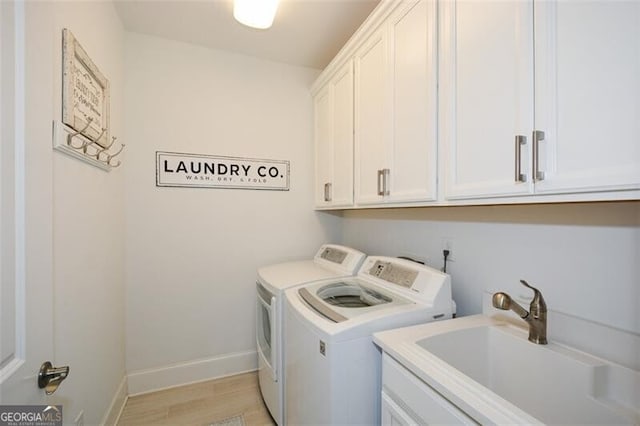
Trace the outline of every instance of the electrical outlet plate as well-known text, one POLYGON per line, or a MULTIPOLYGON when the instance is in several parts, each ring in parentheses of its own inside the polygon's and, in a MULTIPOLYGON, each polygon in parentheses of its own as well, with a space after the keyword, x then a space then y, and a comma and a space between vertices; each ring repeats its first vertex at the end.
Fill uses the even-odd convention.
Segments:
POLYGON ((443 237, 441 240, 441 254, 443 250, 449 250, 449 254, 447 260, 447 262, 451 262, 455 261, 455 259, 454 252, 455 254, 454 248, 453 239, 448 237, 443 237))

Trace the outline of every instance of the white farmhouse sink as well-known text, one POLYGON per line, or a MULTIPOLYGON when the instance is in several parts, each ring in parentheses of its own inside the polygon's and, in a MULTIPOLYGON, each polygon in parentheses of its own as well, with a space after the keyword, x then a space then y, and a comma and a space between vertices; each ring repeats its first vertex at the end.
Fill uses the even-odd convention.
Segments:
MULTIPOLYGON (((640 424, 640 373, 635 366, 629 368, 552 341, 547 345, 538 345, 528 341, 526 325, 480 315, 451 320, 436 322, 374 334, 374 341, 386 352, 447 400, 475 421, 482 424, 640 424)), ((636 336, 632 336, 634 349, 636 359, 640 351, 636 336)))
POLYGON ((634 424, 632 408, 638 409, 637 405, 640 391, 640 377, 638 373, 553 343, 546 345, 538 345, 528 342, 526 332, 506 325, 486 325, 453 331, 425 338, 416 342, 419 346, 442 360, 465 375, 544 423, 615 424, 634 424))

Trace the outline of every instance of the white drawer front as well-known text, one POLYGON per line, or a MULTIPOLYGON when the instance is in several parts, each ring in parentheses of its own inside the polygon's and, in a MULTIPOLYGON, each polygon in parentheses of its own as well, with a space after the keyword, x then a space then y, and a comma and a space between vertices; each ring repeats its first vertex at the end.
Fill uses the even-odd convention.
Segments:
POLYGON ((407 415, 413 418, 420 424, 462 424, 473 425, 478 424, 458 408, 405 368, 386 353, 383 356, 383 395, 390 397, 397 406, 407 415))

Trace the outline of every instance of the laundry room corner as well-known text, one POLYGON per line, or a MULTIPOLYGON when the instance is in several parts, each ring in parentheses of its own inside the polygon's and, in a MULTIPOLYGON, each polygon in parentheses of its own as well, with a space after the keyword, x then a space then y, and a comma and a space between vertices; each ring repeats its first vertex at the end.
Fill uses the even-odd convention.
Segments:
POLYGON ((130 394, 137 394, 161 388, 257 369, 255 330, 256 271, 259 267, 279 261, 310 258, 321 243, 340 240, 341 234, 341 216, 313 211, 313 111, 309 88, 319 71, 137 34, 128 33, 126 43, 126 129, 133 143, 128 147, 125 186, 126 225, 127 341, 126 357, 130 394), (284 161, 290 164, 289 190, 242 189, 156 186, 156 151, 194 155, 284 161))

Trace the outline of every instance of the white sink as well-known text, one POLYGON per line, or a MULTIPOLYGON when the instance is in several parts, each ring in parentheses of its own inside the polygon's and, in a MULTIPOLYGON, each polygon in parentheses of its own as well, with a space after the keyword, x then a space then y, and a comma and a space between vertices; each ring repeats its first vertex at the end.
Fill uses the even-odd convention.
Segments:
POLYGON ((452 320, 432 323, 376 334, 374 339, 379 346, 448 400, 479 423, 521 424, 525 423, 568 424, 640 424, 640 372, 551 341, 548 345, 538 345, 527 341, 527 330, 510 322, 479 315, 452 320))
POLYGON ((638 373, 553 343, 549 345, 537 345, 529 342, 524 331, 505 325, 486 325, 453 331, 425 338, 416 342, 421 347, 475 381, 544 423, 617 424, 634 423, 632 409, 635 405, 640 391, 640 378, 638 373))

